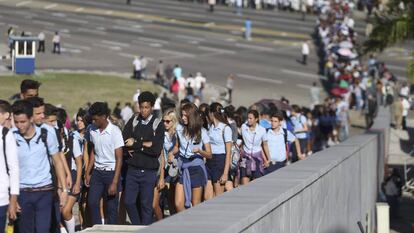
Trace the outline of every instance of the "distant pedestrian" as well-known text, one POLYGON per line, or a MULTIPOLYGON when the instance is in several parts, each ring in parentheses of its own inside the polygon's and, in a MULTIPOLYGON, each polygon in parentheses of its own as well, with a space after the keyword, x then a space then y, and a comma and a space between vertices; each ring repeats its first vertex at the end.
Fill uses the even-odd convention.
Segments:
POLYGON ((309 46, 307 41, 304 41, 302 45, 302 61, 303 65, 307 65, 307 60, 309 53, 309 46))
POLYGON ((408 112, 410 108, 410 104, 406 97, 403 97, 402 100, 402 105, 403 109, 402 116, 402 128, 403 130, 407 130, 406 119, 408 115, 408 112))
POLYGON ((214 7, 216 3, 216 0, 208 0, 209 8, 209 10, 211 13, 214 12, 214 7))
POLYGON ((230 74, 227 79, 226 87, 228 91, 228 101, 230 105, 232 102, 232 94, 234 86, 234 75, 232 74, 230 74))
POLYGON ((145 79, 147 78, 147 70, 148 60, 143 56, 140 57, 141 67, 141 77, 145 79))
POLYGON ((236 8, 236 14, 238 15, 242 15, 242 10, 243 0, 236 0, 235 4, 236 8))
POLYGON ((164 69, 164 64, 162 60, 159 60, 159 61, 156 67, 156 79, 159 84, 165 87, 166 85, 166 83, 164 77, 165 76, 164 69))
POLYGON ((61 39, 59 34, 56 30, 54 37, 53 35, 52 43, 53 41, 53 49, 52 53, 55 53, 60 54, 61 50, 61 39))
POLYGON ((134 70, 133 74, 133 78, 139 80, 141 79, 141 74, 142 76, 141 71, 142 71, 141 60, 137 57, 135 57, 133 61, 134 70))
POLYGON ((250 19, 251 18, 247 18, 245 22, 245 39, 249 41, 251 41, 252 37, 251 39, 251 31, 252 23, 250 19))
POLYGON ((206 78, 202 76, 201 72, 197 72, 195 79, 194 77, 195 87, 195 95, 199 97, 202 102, 203 100, 203 92, 205 88, 206 82, 206 78))
POLYGON ((39 41, 38 52, 43 52, 44 54, 45 50, 45 36, 44 32, 40 32, 38 36, 39 41))

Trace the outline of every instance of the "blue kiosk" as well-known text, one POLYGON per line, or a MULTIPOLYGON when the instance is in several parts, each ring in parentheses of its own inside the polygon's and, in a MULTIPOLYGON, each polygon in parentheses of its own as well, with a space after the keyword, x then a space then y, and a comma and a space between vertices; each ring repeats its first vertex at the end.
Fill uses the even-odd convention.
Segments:
POLYGON ((12 54, 12 70, 17 74, 33 74, 35 70, 35 61, 36 47, 36 43, 39 39, 37 37, 17 36, 11 36, 10 38, 12 42, 13 47, 12 54))

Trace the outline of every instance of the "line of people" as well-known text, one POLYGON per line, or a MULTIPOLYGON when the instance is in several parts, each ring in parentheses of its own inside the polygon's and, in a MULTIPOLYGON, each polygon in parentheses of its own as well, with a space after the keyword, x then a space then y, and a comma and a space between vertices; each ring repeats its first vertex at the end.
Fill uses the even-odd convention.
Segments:
POLYGON ((149 92, 141 92, 138 97, 138 110, 120 129, 110 117, 110 110, 105 102, 92 103, 87 109, 80 109, 75 118, 75 126, 71 129, 66 127, 69 115, 63 110, 45 102, 38 96, 40 83, 34 80, 24 80, 21 84, 20 98, 11 105, 6 101, 0 100, 0 131, 7 131, 1 139, 2 153, 0 164, 8 169, 1 169, 1 208, 0 231, 4 229, 7 211, 10 224, 14 223, 15 232, 75 232, 74 205, 79 203, 79 221, 83 227, 99 224, 126 224, 126 212, 132 224, 147 225, 163 218, 167 208, 170 215, 179 212, 275 171, 291 162, 306 158, 308 151, 308 121, 299 107, 294 105, 291 110, 283 111, 272 105, 265 107, 258 103, 249 108, 241 107, 237 109, 230 105, 225 107, 218 103, 196 105, 186 98, 176 107, 173 101, 163 105, 161 117, 154 113, 155 96, 149 92))

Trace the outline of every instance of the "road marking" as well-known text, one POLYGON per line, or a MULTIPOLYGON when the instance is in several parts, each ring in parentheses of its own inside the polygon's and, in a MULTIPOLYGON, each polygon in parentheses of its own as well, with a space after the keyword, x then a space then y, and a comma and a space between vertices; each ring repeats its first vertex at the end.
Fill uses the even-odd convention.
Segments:
POLYGON ((77 53, 78 54, 83 52, 79 49, 71 49, 62 47, 61 49, 61 53, 62 52, 77 53))
POLYGON ((91 15, 87 15, 86 18, 96 20, 106 20, 104 17, 91 15))
POLYGON ((310 89, 314 86, 310 85, 302 84, 298 84, 295 86, 306 89, 310 89))
POLYGON ((113 13, 113 11, 111 10, 109 10, 104 13, 107 15, 112 15, 113 13))
POLYGON ((284 82, 280 80, 267 78, 255 76, 244 74, 237 74, 237 77, 240 78, 256 81, 266 82, 271 83, 277 84, 281 84, 284 82))
POLYGON ((32 20, 32 22, 47 26, 55 26, 55 23, 45 21, 39 20, 32 20))
POLYGON ((195 57, 195 55, 193 54, 176 51, 170 50, 161 49, 160 52, 174 55, 178 57, 195 57))
POLYGON ((198 37, 189 36, 183 35, 175 35, 176 38, 179 38, 189 40, 204 41, 205 41, 205 39, 198 37))
POLYGON ((79 49, 85 50, 89 50, 87 51, 91 50, 91 47, 79 45, 67 43, 66 42, 63 44, 67 47, 79 49))
POLYGON ((80 8, 75 9, 75 12, 80 12, 84 11, 84 8, 82 7, 78 7, 80 8))
POLYGON ((296 71, 284 69, 280 70, 284 73, 289 74, 296 75, 300 76, 313 78, 316 79, 320 79, 324 77, 314 74, 308 73, 296 71))
POLYGON ((163 46, 162 44, 158 43, 150 43, 149 46, 152 47, 159 48, 163 46))
POLYGON ((62 13, 52 13, 52 15, 56 17, 60 17, 65 18, 66 16, 66 14, 62 13))
POLYGON ((220 53, 235 54, 236 52, 237 51, 223 49, 210 47, 206 46, 198 46, 199 49, 202 50, 216 52, 220 53))
POLYGON ((233 42, 238 41, 236 39, 232 38, 226 38, 228 39, 224 39, 229 42, 233 42))
POLYGON ((66 19, 66 21, 74 23, 84 24, 88 24, 90 22, 86 20, 76 19, 68 18, 70 19, 66 19))
POLYGON ((146 42, 155 42, 163 44, 169 44, 169 42, 165 40, 158 39, 146 37, 138 37, 138 41, 139 40, 146 42))
POLYGON ((50 9, 54 8, 58 6, 58 4, 54 3, 56 4, 50 4, 45 6, 44 9, 50 9))
POLYGON ((130 44, 126 43, 123 43, 114 41, 102 40, 101 43, 105 44, 118 46, 123 47, 130 47, 130 44))
POLYGON ((398 66, 394 65, 390 65, 386 64, 386 67, 394 70, 405 71, 407 71, 407 68, 405 67, 398 66))
POLYGON ((81 28, 83 27, 79 28, 78 27, 78 31, 89 33, 99 35, 107 35, 107 32, 103 31, 100 31, 87 28, 81 28))
POLYGON ((25 1, 17 3, 16 6, 17 7, 23 6, 31 3, 33 1, 29 0, 31 1, 25 1))
POLYGON ((236 47, 246 48, 260 51, 269 52, 273 52, 275 51, 274 48, 261 46, 246 44, 236 43, 236 47))
MULTIPOLYGON (((121 53, 117 53, 119 54, 117 55, 128 58, 132 58, 135 59, 135 57, 139 57, 139 55, 137 54, 121 53)), ((149 61, 154 61, 154 58, 145 56, 145 58, 149 61)))
POLYGON ((142 33, 143 31, 142 29, 138 29, 129 27, 118 26, 116 25, 111 27, 114 29, 125 31, 130 32, 142 33))
POLYGON ((198 14, 183 12, 185 13, 181 13, 178 15, 191 17, 198 18, 204 18, 204 16, 200 14, 198 14))

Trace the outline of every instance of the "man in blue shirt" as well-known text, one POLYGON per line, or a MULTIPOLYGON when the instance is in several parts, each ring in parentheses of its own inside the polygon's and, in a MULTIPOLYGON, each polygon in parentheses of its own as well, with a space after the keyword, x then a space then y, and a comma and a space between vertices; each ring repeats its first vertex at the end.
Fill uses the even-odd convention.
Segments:
POLYGON ((110 112, 106 103, 100 102, 96 102, 90 107, 89 112, 93 123, 96 127, 90 129, 89 138, 93 151, 85 176, 85 185, 90 187, 88 195, 88 204, 92 217, 92 224, 102 224, 102 218, 100 215, 100 200, 103 196, 106 203, 106 207, 105 216, 107 219, 106 223, 111 224, 117 224, 118 212, 119 193, 121 190, 120 176, 121 172, 123 151, 124 142, 121 130, 110 122, 108 118, 110 112))
POLYGON ((68 191, 65 180, 65 174, 62 161, 58 155, 59 152, 56 138, 50 135, 33 123, 33 106, 26 100, 21 100, 13 104, 13 116, 16 127, 13 131, 18 148, 18 152, 20 175, 20 194, 18 200, 21 210, 18 220, 19 233, 45 232, 46 233, 50 231, 53 202, 54 189, 58 187, 58 191, 60 198, 60 205, 65 206, 68 191), (55 171, 58 182, 53 182, 52 177, 53 170, 55 171), (52 170, 51 163, 53 162, 54 169, 52 170))

